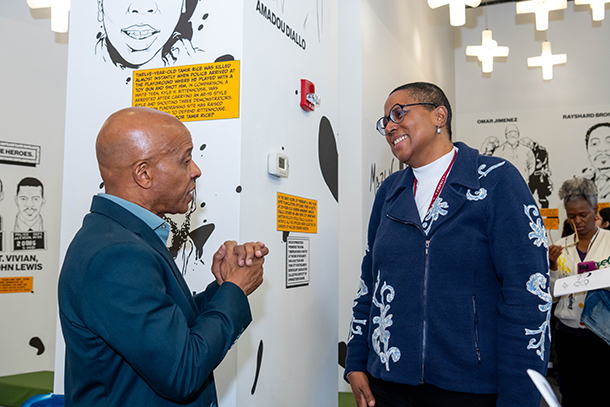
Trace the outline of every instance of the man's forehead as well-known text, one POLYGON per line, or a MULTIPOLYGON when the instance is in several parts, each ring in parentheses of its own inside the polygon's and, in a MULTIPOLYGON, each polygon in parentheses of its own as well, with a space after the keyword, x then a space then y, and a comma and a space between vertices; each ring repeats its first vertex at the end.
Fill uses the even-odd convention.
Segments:
POLYGON ((591 138, 597 138, 606 137, 610 135, 610 127, 605 127, 603 128, 599 128, 592 132, 591 134, 591 138))
POLYGON ((42 191, 42 187, 39 186, 23 185, 19 187, 18 195, 26 194, 28 195, 32 195, 36 194, 41 195, 42 191))

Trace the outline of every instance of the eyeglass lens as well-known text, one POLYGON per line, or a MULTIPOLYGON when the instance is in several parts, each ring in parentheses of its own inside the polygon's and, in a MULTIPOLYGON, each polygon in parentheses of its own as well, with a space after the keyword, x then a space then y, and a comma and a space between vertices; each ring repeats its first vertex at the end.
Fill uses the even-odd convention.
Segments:
POLYGON ((382 120, 382 127, 384 130, 391 119, 394 123, 399 123, 402 121, 404 114, 403 108, 399 105, 395 105, 391 111, 390 110, 390 115, 387 117, 383 117, 382 120))
POLYGON ((404 116, 404 111, 402 106, 396 105, 392 110, 390 116, 392 121, 396 123, 400 123, 402 120, 404 116))

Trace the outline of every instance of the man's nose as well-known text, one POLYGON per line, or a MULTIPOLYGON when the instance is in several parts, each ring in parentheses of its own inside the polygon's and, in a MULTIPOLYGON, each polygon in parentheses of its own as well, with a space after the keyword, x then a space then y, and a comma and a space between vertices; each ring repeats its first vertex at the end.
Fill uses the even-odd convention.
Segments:
POLYGON ((191 162, 193 166, 191 173, 191 177, 192 179, 196 179, 200 177, 201 175, 201 171, 200 169, 194 161, 193 159, 191 162))

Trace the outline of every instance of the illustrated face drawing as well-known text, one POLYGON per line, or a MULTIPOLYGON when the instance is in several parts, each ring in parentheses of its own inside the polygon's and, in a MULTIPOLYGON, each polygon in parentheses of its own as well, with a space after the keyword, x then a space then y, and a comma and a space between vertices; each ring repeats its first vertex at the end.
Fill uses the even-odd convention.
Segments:
POLYGON ((505 130, 505 134, 507 141, 511 146, 515 147, 519 142, 519 138, 520 134, 518 128, 514 125, 508 125, 505 130))
POLYGON ((45 200, 43 196, 42 187, 38 186, 20 186, 15 199, 20 214, 26 222, 32 222, 40 213, 43 206, 44 206, 45 200))
POLYGON ((610 172, 610 127, 605 126, 601 126, 591 132, 587 146, 587 151, 590 162, 597 172, 606 173, 610 172))
POLYGON ((181 14, 186 11, 186 0, 98 0, 98 20, 103 23, 108 43, 112 45, 125 61, 136 66, 144 64, 156 57, 160 58, 160 51, 165 44, 172 35, 179 21, 181 14))

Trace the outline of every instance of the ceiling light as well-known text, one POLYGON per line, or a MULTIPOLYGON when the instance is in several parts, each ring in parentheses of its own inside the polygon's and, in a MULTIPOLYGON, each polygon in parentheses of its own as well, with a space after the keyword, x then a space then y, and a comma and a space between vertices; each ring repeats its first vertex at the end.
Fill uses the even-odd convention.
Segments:
POLYGON ((51 28, 54 32, 63 33, 68 32, 69 22, 70 0, 26 0, 29 7, 33 9, 51 7, 51 28))
POLYGON ((592 10, 592 19, 595 21, 600 21, 604 19, 605 15, 605 4, 610 2, 610 0, 575 0, 575 5, 584 5, 589 4, 592 10))
POLYGON ((492 30, 484 30, 482 33, 482 45, 478 46, 466 46, 466 56, 477 56, 482 63, 482 70, 485 74, 493 71, 493 57, 507 57, 509 53, 509 47, 505 46, 498 46, 497 41, 492 39, 492 30))
POLYGON ((548 29, 548 15, 549 11, 558 10, 567 8, 567 0, 529 0, 516 3, 516 10, 517 14, 531 13, 535 13, 536 23, 536 30, 543 31, 548 29))
POLYGON ((434 9, 448 4, 450 11, 450 24, 453 26, 461 26, 465 24, 465 8, 467 5, 474 8, 480 5, 481 0, 428 0, 428 4, 430 8, 434 9))
POLYGON ((527 62, 528 67, 542 67, 543 79, 548 80, 552 79, 553 75, 553 65, 566 63, 567 59, 567 54, 559 54, 553 55, 551 52, 551 44, 548 40, 542 43, 542 52, 541 56, 535 57, 528 57, 527 62))

